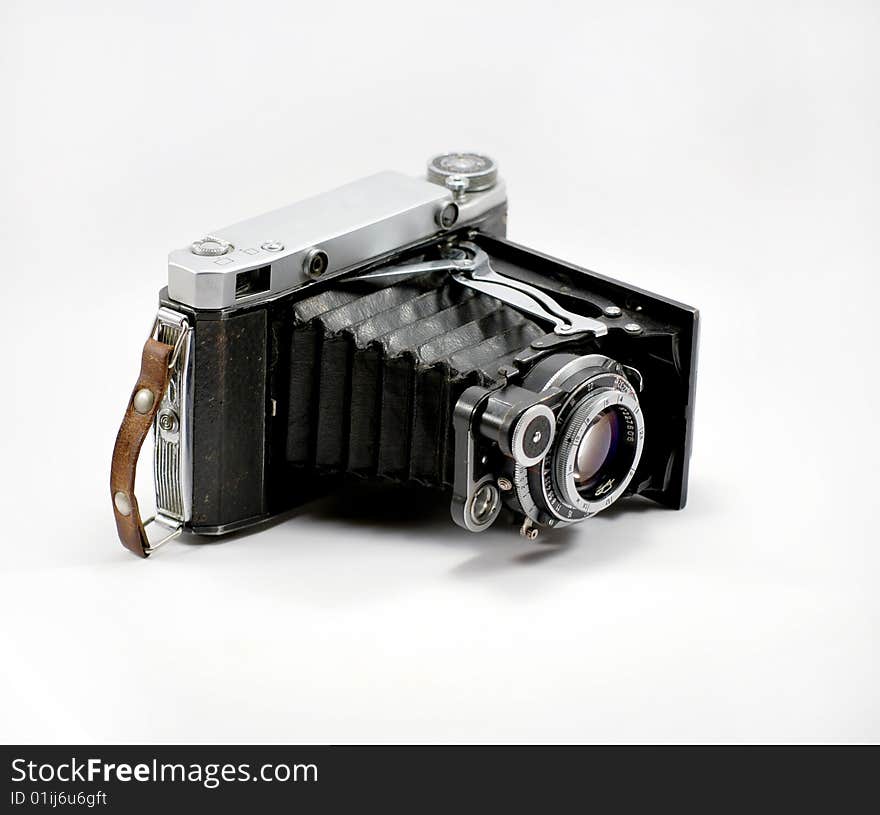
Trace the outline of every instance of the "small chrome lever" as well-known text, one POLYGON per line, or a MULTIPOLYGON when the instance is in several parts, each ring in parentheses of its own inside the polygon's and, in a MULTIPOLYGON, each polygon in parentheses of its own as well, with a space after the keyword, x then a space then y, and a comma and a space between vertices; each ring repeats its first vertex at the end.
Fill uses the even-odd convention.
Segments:
POLYGON ((460 246, 473 255, 473 268, 468 272, 453 272, 452 277, 458 282, 476 289, 499 299, 518 309, 550 322, 554 325, 554 333, 564 336, 586 332, 601 336, 607 334, 607 327, 600 321, 571 312, 559 305, 553 297, 534 286, 499 273, 491 266, 489 256, 474 244, 464 241, 460 246))
POLYGON ((600 336, 607 334, 607 328, 601 321, 571 312, 563 308, 547 293, 531 285, 499 273, 492 267, 487 253, 471 242, 463 242, 457 246, 468 256, 398 266, 347 278, 353 281, 377 279, 401 278, 445 270, 457 282, 495 298, 519 310, 552 324, 557 335, 566 336, 587 332, 600 336))
POLYGON ((434 272, 445 272, 466 271, 472 269, 474 264, 472 259, 465 257, 461 258, 448 258, 432 261, 409 264, 404 264, 362 274, 355 274, 342 280, 353 282, 366 280, 396 278, 404 278, 434 272))

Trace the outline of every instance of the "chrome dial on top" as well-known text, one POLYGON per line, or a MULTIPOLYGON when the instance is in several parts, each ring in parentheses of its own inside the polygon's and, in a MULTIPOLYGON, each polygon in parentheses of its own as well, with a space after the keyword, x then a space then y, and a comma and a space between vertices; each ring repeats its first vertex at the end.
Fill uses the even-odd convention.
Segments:
POLYGON ((494 186, 497 180, 497 165, 495 161, 487 156, 469 152, 453 152, 436 156, 428 162, 427 175, 428 180, 437 184, 446 185, 448 179, 453 178, 460 179, 467 182, 461 191, 470 193, 486 190, 494 186))

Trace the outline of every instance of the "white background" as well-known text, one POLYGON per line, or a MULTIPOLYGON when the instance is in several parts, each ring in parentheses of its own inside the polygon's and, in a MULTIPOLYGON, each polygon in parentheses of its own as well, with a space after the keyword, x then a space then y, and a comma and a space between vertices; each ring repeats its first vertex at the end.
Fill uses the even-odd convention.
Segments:
POLYGON ((880 14, 873 2, 607 3, 353 3, 5 2, 0 11, 0 227, 3 297, 0 497, 3 519, 0 553, 0 739, 13 742, 732 741, 875 741, 880 739, 880 554, 876 530, 878 377, 877 355, 880 14), (145 563, 117 543, 107 487, 111 449, 165 276, 165 254, 210 230, 388 167, 419 174, 428 155, 460 146, 495 155, 510 188, 510 238, 702 308, 703 327, 690 505, 680 513, 640 506, 606 512, 549 547, 528 543, 507 527, 473 537, 452 524, 443 498, 370 494, 325 501, 266 531, 204 546, 175 542, 145 563))

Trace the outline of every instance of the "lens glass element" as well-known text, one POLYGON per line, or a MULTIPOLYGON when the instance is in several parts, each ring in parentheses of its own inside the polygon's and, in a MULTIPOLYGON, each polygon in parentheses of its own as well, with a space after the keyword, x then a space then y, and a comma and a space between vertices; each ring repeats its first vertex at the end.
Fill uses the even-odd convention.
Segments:
POLYGON ((605 470, 608 463, 616 454, 621 433, 621 418, 619 412, 613 408, 601 412, 588 429, 580 443, 576 456, 574 474, 575 484, 579 490, 589 489, 600 473, 605 470))

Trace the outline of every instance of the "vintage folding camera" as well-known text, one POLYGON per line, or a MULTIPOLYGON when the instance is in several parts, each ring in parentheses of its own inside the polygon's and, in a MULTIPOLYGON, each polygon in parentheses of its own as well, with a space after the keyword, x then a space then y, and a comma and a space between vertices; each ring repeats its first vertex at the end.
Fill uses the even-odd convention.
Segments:
POLYGON ((214 232, 169 255, 168 280, 114 451, 110 491, 119 535, 126 547, 144 557, 183 530, 214 537, 257 524, 340 486, 344 479, 374 479, 435 489, 450 500, 452 521, 472 533, 488 529, 502 514, 532 540, 543 530, 579 523, 627 496, 641 495, 674 509, 685 506, 694 409, 698 317, 697 310, 507 241, 507 195, 493 159, 474 153, 448 153, 430 160, 425 179, 385 171, 297 204, 214 232), (156 516, 143 523, 133 489, 138 452, 152 428, 156 516), (151 543, 143 527, 152 520, 164 527, 151 543))

